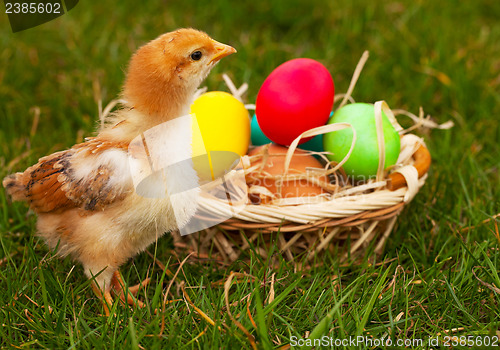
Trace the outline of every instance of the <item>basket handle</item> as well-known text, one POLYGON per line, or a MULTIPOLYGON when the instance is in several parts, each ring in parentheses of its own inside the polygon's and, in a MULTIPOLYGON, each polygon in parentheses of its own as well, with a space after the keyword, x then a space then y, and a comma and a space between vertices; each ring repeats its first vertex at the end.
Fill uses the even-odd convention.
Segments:
MULTIPOLYGON (((413 157, 415 161, 413 165, 417 170, 419 178, 426 174, 429 169, 431 162, 431 157, 430 153, 426 147, 421 144, 414 154, 413 157)), ((405 186, 406 186, 406 181, 403 175, 399 173, 393 173, 389 175, 389 179, 388 186, 389 190, 394 191, 405 186)))

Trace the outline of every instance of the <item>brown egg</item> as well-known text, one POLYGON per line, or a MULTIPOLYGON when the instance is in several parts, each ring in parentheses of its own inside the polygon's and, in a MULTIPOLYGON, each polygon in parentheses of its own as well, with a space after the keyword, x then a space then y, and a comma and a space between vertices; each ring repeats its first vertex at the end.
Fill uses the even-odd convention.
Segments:
MULTIPOLYGON (((311 183, 304 179, 300 180, 291 180, 283 182, 280 195, 275 179, 262 178, 258 178, 258 174, 263 175, 268 172, 271 175, 282 175, 284 171, 284 167, 285 159, 288 148, 272 144, 258 147, 250 151, 248 155, 250 156, 265 152, 264 148, 269 146, 269 157, 266 164, 262 170, 258 169, 248 175, 248 179, 251 185, 263 186, 279 198, 307 197, 319 195, 326 192, 320 187, 311 183)), ((292 157, 287 175, 300 174, 304 174, 307 168, 323 168, 322 164, 314 157, 303 150, 297 149, 292 157)), ((252 166, 262 164, 262 158, 256 161, 252 161, 252 166)), ((323 175, 316 178, 324 182, 328 182, 327 177, 323 175)))

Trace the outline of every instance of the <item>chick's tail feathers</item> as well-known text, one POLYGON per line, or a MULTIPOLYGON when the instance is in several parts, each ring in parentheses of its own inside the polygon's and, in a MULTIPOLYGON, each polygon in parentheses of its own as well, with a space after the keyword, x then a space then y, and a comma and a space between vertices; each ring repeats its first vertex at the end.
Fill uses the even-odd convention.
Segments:
POLYGON ((27 194, 26 190, 27 184, 27 179, 24 173, 16 173, 7 176, 4 178, 2 183, 4 188, 5 188, 7 193, 11 196, 14 201, 27 201, 27 194))

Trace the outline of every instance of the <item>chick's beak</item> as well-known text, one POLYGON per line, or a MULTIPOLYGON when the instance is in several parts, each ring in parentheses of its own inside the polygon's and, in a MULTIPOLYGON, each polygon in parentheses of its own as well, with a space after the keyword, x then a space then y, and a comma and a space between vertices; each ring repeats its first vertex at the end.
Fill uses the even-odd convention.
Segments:
POLYGON ((229 55, 237 52, 234 48, 228 45, 226 45, 216 41, 214 41, 214 46, 216 51, 215 53, 210 61, 210 63, 214 63, 225 57, 229 55))

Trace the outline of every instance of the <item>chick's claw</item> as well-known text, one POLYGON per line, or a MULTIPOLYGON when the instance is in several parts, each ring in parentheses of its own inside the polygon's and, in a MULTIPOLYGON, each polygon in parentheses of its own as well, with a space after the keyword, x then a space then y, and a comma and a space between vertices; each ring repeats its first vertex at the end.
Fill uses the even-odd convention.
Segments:
POLYGON ((149 285, 151 279, 149 278, 147 278, 138 284, 131 287, 129 287, 129 291, 132 295, 136 296, 138 292, 140 289, 145 287, 148 285, 149 285))

